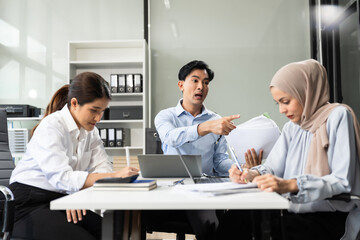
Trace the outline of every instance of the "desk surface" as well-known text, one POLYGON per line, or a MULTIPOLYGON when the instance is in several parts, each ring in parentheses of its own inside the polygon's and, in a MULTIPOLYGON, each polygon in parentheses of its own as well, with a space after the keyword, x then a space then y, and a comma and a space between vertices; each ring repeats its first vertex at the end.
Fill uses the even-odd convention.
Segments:
POLYGON ((276 193, 262 192, 257 189, 252 189, 236 194, 211 197, 195 193, 190 193, 182 191, 177 191, 172 187, 162 185, 155 189, 150 191, 100 191, 89 188, 56 200, 50 202, 50 208, 53 210, 77 209, 112 210, 142 210, 157 209, 161 210, 180 209, 287 209, 289 206, 289 202, 278 194, 276 193))

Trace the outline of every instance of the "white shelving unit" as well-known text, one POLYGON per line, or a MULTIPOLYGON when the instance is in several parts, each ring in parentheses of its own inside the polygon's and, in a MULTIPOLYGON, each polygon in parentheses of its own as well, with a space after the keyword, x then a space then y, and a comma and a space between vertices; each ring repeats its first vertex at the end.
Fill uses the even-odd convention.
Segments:
POLYGON ((125 156, 125 149, 129 149, 131 155, 136 155, 145 153, 145 129, 149 126, 148 81, 148 69, 147 58, 148 50, 145 40, 121 40, 117 41, 73 41, 69 42, 69 79, 73 78, 80 73, 89 71, 97 73, 110 83, 110 74, 142 74, 143 84, 143 91, 140 93, 113 93, 110 106, 142 106, 142 119, 138 120, 102 120, 97 125, 98 128, 130 128, 131 136, 131 144, 129 147, 113 148, 106 147, 107 153, 111 156, 125 156))
POLYGON ((42 118, 42 116, 38 117, 8 117, 7 119, 8 129, 9 143, 12 156, 16 165, 18 161, 20 161, 23 156, 24 155, 29 136, 30 131, 42 118), (16 130, 18 130, 23 131, 27 130, 28 134, 21 135, 24 137, 24 141, 22 145, 26 147, 21 151, 14 151, 14 149, 11 144, 18 144, 18 141, 21 141, 21 138, 14 141, 14 137, 10 138, 10 132, 16 130))
POLYGON ((12 121, 10 122, 19 121, 38 121, 42 119, 41 117, 11 117, 6 119, 8 120, 6 121, 12 121))

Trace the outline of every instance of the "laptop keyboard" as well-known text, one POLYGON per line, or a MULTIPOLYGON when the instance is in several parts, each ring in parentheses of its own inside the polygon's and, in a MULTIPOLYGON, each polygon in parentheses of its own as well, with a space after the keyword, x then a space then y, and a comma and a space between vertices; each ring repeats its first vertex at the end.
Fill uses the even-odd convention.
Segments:
POLYGON ((216 183, 229 182, 229 178, 198 178, 194 179, 194 180, 196 184, 207 183, 216 183))

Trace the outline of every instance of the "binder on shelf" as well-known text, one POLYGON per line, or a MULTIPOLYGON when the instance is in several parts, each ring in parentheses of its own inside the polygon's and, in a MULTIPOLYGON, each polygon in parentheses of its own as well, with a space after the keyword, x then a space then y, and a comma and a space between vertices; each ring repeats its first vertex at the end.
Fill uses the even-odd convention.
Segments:
POLYGON ((122 147, 123 145, 123 129, 121 128, 117 128, 116 131, 116 147, 122 147))
POLYGON ((140 74, 134 74, 134 92, 142 92, 142 75, 140 74))
POLYGON ((111 93, 117 93, 118 91, 118 75, 116 74, 111 74, 110 77, 110 83, 111 89, 111 93))
POLYGON ((116 142, 115 140, 116 147, 121 147, 130 146, 131 140, 130 129, 128 128, 117 128, 116 131, 116 142))
POLYGON ((125 75, 123 74, 119 74, 118 77, 118 91, 119 93, 123 93, 126 92, 125 86, 126 88, 125 75))
POLYGON ((103 146, 106 147, 107 145, 107 129, 103 128, 104 129, 99 129, 99 131, 100 137, 103 142, 103 146))
POLYGON ((110 147, 115 147, 115 129, 113 128, 109 128, 108 131, 108 142, 107 146, 110 147))
POLYGON ((134 87, 133 74, 127 74, 126 77, 126 92, 134 92, 134 87))
POLYGON ((123 146, 131 146, 131 139, 130 128, 123 128, 123 146))

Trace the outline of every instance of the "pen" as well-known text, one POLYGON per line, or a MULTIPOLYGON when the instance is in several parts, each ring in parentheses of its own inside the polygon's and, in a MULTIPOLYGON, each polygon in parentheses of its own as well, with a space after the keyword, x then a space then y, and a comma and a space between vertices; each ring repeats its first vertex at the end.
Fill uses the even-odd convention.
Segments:
POLYGON ((183 184, 183 182, 185 179, 184 178, 173 182, 173 186, 177 185, 178 184, 183 184))
POLYGON ((231 146, 229 146, 229 149, 233 159, 235 162, 239 170, 242 172, 243 170, 239 161, 236 155, 233 147, 231 146))
POLYGON ((218 144, 222 136, 223 135, 220 135, 216 142, 216 144, 218 144))

